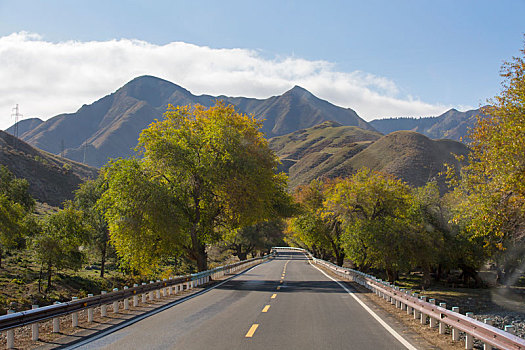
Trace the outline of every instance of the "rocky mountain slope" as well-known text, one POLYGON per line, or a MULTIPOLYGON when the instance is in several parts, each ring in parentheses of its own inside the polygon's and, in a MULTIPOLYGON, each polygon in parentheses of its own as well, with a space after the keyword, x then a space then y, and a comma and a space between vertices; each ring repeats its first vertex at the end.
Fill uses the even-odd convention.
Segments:
POLYGON ((236 106, 241 113, 252 113, 259 118, 264 118, 263 132, 269 137, 281 135, 318 124, 324 121, 333 120, 343 125, 353 125, 365 129, 374 129, 351 109, 338 107, 316 97, 301 87, 296 86, 282 95, 263 99, 220 96, 216 97, 207 95, 195 96, 185 89, 170 82, 150 76, 142 76, 131 81, 115 92, 89 105, 84 105, 75 113, 58 115, 23 133, 19 132, 20 138, 34 146, 54 154, 59 154, 64 147, 64 157, 99 167, 105 164, 109 158, 124 157, 132 154, 140 132, 156 119, 160 119, 165 111, 168 103, 175 105, 200 104, 207 106, 213 105, 218 98, 236 106))
POLYGON ((30 185, 29 190, 32 196, 41 203, 46 203, 53 206, 60 206, 66 200, 73 199, 73 192, 78 188, 79 184, 88 179, 94 179, 98 174, 98 169, 88 166, 39 150, 3 131, 0 131, 0 164, 5 166, 17 177, 27 179, 30 185))
POLYGON ((470 110, 465 112, 461 112, 455 109, 452 109, 439 116, 426 118, 395 118, 377 119, 369 122, 375 129, 385 134, 401 130, 408 130, 420 133, 434 139, 450 139, 458 141, 468 141, 467 138, 468 129, 474 127, 478 115, 484 117, 480 109, 470 110))

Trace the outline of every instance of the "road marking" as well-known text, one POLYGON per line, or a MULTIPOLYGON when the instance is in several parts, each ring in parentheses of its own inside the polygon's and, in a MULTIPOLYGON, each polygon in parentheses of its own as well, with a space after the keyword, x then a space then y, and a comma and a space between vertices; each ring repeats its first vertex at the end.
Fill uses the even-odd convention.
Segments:
POLYGON ((337 280, 333 278, 327 274, 322 270, 316 266, 309 262, 311 266, 315 268, 325 275, 325 276, 329 278, 338 284, 349 294, 375 319, 393 336, 402 344, 409 350, 418 350, 385 322, 372 310, 363 302, 357 297, 343 284, 337 280))
POLYGON ((277 295, 277 294, 274 293, 271 297, 271 299, 275 299, 277 295))
POLYGON ((253 324, 249 330, 244 337, 249 338, 253 337, 254 334, 259 325, 260 324, 253 324))
POLYGON ((277 290, 280 290, 281 286, 277 286, 277 290))
POLYGON ((270 306, 271 305, 267 305, 263 308, 262 312, 265 313, 269 310, 270 306))
POLYGON ((283 281, 284 280, 280 280, 279 284, 280 282, 282 285, 283 281))
POLYGON ((125 321, 101 332, 76 343, 71 345, 67 345, 63 348, 67 350, 76 349, 87 344, 94 342, 104 337, 136 323, 144 319, 168 309, 179 304, 194 298, 217 288, 231 280, 250 271, 255 268, 269 262, 268 260, 259 264, 253 266, 245 270, 222 281, 215 285, 206 288, 194 294, 192 294, 183 297, 158 308, 137 316, 127 321, 125 321))

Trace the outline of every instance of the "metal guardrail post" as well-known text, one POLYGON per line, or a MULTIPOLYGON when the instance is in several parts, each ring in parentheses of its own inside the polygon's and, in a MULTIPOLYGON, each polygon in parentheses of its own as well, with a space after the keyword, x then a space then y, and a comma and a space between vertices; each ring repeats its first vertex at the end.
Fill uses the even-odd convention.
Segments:
MULTIPOLYGON (((421 312, 420 315, 420 322, 423 326, 424 325, 427 323, 427 315, 423 312, 421 312)), ((427 301, 427 297, 425 296, 421 296, 421 300, 425 302, 427 301)))
MULTIPOLYGON (((78 327, 78 312, 73 312, 72 315, 72 327, 74 328, 78 327)), ((78 297, 72 297, 72 301, 74 301, 78 300, 78 297)))
MULTIPOLYGON (((39 324, 38 322, 31 324, 32 334, 32 340, 34 341, 38 340, 39 336, 39 324)), ((40 306, 36 305, 32 305, 32 309, 36 309, 40 306)))
MULTIPOLYGON (((106 304, 102 304, 100 307, 101 313, 101 317, 106 317, 107 315, 107 306, 106 304)), ((102 296, 103 295, 107 294, 107 292, 105 291, 101 291, 102 296)))
MULTIPOLYGON (((429 324, 430 328, 432 328, 436 327, 437 323, 437 320, 434 318, 429 316, 429 324)), ((429 299, 429 303, 436 305, 436 300, 434 299, 429 299)))
MULTIPOLYGON (((458 341, 459 339, 459 330, 457 328, 453 327, 452 328, 452 340, 454 341, 458 341)), ((452 311, 458 313, 459 313, 459 307, 452 307, 452 311)))
MULTIPOLYGON (((473 348, 473 337, 471 334, 467 333, 464 335, 466 336, 465 341, 465 349, 468 350, 472 350, 473 348)), ((467 311, 466 316, 469 317, 473 318, 473 312, 468 312, 467 311)))
MULTIPOLYGON (((129 305, 129 298, 125 297, 127 298, 124 298, 123 303, 124 310, 129 310, 130 306, 129 305)), ((129 289, 128 286, 124 286, 123 289, 125 290, 129 289)))
MULTIPOLYGON (((142 295, 141 300, 144 305, 146 302, 147 292, 144 292, 142 295)), ((141 283, 142 287, 143 286, 147 284, 144 282, 141 283)))
MULTIPOLYGON (((55 333, 59 333, 60 331, 60 318, 58 317, 56 317, 52 319, 52 332, 55 333)), ((58 305, 61 303, 57 301, 57 302, 54 303, 54 305, 58 305)))
MULTIPOLYGON (((149 298, 150 302, 154 301, 154 292, 153 290, 149 292, 149 298)), ((150 281, 150 284, 153 284, 154 282, 155 281, 150 281)))
POLYGON ((511 325, 505 325, 504 328, 505 332, 507 332, 511 334, 515 334, 515 326, 511 325))
MULTIPOLYGON (((136 307, 138 306, 138 296, 135 290, 133 297, 133 306, 136 307)), ((138 287, 138 284, 134 284, 133 287, 138 287)))
MULTIPOLYGON (((440 318, 439 325, 439 334, 445 334, 446 330, 446 325, 440 318)), ((447 308, 447 307, 446 303, 440 303, 439 306, 445 309, 447 308)))
MULTIPOLYGON (((419 310, 418 310, 414 308, 413 309, 413 316, 415 320, 419 319, 420 318, 420 314, 419 310)), ((418 293, 413 293, 413 297, 418 298, 418 293)))
MULTIPOLYGON (((117 300, 115 302, 114 300, 112 306, 113 308, 113 313, 119 313, 119 301, 117 300)), ((117 292, 118 290, 118 288, 114 288, 113 291, 113 292, 117 292)))
MULTIPOLYGON (((491 326, 493 325, 493 320, 489 318, 485 318, 487 319, 484 319, 484 323, 491 326)), ((493 349, 492 345, 484 343, 483 349, 486 350, 491 350, 493 349)))
MULTIPOLYGON (((94 309, 91 307, 87 309, 87 318, 89 323, 92 323, 94 320, 94 309)), ((95 295, 91 294, 88 294, 88 297, 92 297, 95 295)))
MULTIPOLYGON (((6 343, 7 349, 13 349, 14 347, 14 329, 8 329, 6 332, 6 343)), ((8 310, 7 312, 8 316, 10 314, 12 314, 16 312, 13 310, 8 310)))
MULTIPOLYGON (((161 290, 160 288, 155 291, 156 299, 160 299, 161 297, 160 290, 161 290)), ((158 282, 160 282, 160 280, 155 281, 158 282)))

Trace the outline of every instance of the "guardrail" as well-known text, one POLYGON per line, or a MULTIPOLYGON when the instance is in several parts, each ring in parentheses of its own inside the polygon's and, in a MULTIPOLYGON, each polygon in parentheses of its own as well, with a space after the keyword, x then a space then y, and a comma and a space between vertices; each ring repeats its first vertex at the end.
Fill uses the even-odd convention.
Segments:
POLYGON ((453 306, 452 310, 448 310, 445 303, 436 304, 435 299, 428 299, 409 290, 401 289, 373 276, 351 269, 338 266, 330 262, 315 258, 310 252, 302 248, 280 247, 273 247, 274 252, 282 249, 301 251, 310 257, 313 263, 324 266, 343 278, 357 283, 369 289, 377 295, 398 308, 405 311, 426 326, 427 322, 431 328, 437 328, 440 335, 445 333, 445 326, 450 326, 453 340, 459 341, 459 332, 465 332, 465 349, 472 349, 474 337, 484 343, 484 349, 490 349, 494 347, 502 349, 525 350, 525 340, 513 334, 514 330, 513 326, 505 326, 505 331, 492 326, 490 319, 485 319, 485 323, 472 318, 473 314, 469 313, 463 315, 459 313, 459 308, 453 306))
POLYGON ((14 349, 14 328, 32 325, 32 340, 39 340, 39 323, 53 319, 53 333, 60 332, 59 318, 71 314, 73 327, 78 327, 78 312, 87 309, 88 322, 93 322, 94 308, 100 306, 100 312, 103 317, 107 315, 107 305, 113 304, 113 313, 119 313, 119 302, 123 301, 124 309, 128 311, 131 299, 134 307, 139 305, 139 296, 141 296, 141 302, 144 303, 148 300, 153 301, 161 298, 161 292, 164 297, 208 283, 212 279, 217 279, 227 274, 233 273, 250 265, 262 262, 274 256, 272 254, 246 260, 222 266, 209 270, 185 276, 177 276, 162 280, 152 281, 140 285, 136 284, 132 288, 125 287, 121 290, 115 289, 108 293, 104 291, 100 295, 94 296, 90 294, 87 298, 79 299, 74 297, 72 301, 41 307, 34 305, 32 310, 17 312, 9 310, 7 315, 0 316, 0 331, 7 331, 7 349, 14 349))

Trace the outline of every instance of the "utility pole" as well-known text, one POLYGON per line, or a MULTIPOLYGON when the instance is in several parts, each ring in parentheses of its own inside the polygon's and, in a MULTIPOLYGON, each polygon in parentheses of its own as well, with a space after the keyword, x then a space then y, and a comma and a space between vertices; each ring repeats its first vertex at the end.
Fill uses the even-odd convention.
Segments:
POLYGON ((15 135, 14 143, 14 147, 16 150, 16 145, 18 137, 18 124, 19 120, 22 116, 23 115, 19 113, 19 106, 17 103, 16 106, 12 109, 12 113, 11 115, 14 119, 15 120, 14 129, 14 137, 15 135))

